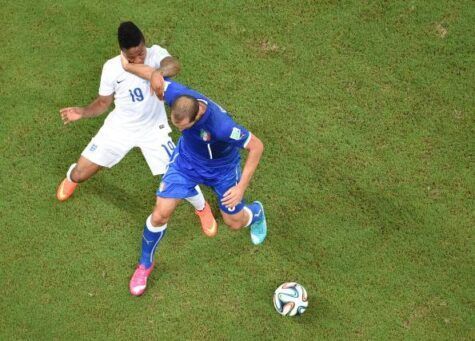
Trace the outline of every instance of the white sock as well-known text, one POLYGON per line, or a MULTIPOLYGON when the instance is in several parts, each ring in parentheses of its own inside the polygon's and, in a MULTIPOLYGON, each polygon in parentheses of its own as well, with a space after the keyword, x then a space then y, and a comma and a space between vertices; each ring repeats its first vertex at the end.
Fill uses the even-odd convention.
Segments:
POLYGON ((71 178, 70 176, 72 171, 75 167, 77 164, 78 163, 73 163, 75 164, 72 164, 67 172, 66 176, 69 181, 74 182, 71 178))
POLYGON ((167 228, 167 224, 165 224, 161 226, 156 227, 154 226, 153 225, 151 221, 152 215, 151 215, 147 218, 146 223, 146 225, 148 230, 154 233, 157 233, 162 231, 166 229, 167 228))
POLYGON ((202 192, 199 186, 198 185, 194 188, 197 190, 198 194, 194 196, 186 198, 186 200, 192 204, 196 210, 200 211, 204 209, 205 205, 205 200, 202 192))
POLYGON ((253 218, 253 214, 252 212, 248 207, 244 206, 244 210, 248 213, 249 218, 247 223, 246 223, 245 227, 247 227, 252 224, 251 223, 253 218))

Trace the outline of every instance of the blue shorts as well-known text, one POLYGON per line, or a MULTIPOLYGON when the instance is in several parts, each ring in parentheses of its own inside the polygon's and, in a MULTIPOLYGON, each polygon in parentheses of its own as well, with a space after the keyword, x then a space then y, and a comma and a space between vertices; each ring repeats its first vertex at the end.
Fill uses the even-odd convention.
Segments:
POLYGON ((156 192, 157 196, 165 198, 172 198, 183 199, 197 195, 196 186, 202 184, 211 187, 217 195, 220 209, 227 214, 237 214, 244 208, 245 204, 243 199, 237 206, 231 209, 221 204, 224 193, 239 182, 241 177, 241 169, 239 160, 233 165, 212 169, 203 169, 203 167, 192 165, 181 159, 179 154, 174 154, 170 163, 168 169, 163 177, 159 187, 156 192))

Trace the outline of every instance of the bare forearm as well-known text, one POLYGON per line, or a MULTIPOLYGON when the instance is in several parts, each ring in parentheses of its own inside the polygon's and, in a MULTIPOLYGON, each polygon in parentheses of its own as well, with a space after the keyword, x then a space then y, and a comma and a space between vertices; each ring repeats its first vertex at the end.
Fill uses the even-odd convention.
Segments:
POLYGON ((83 107, 69 107, 60 109, 60 115, 65 125, 83 118, 88 118, 97 116, 101 114, 108 109, 113 100, 113 94, 108 96, 98 96, 92 103, 87 106, 83 107))
POLYGON ((172 57, 167 57, 161 61, 159 68, 155 69, 150 66, 143 64, 138 64, 128 63, 123 66, 125 70, 137 76, 147 80, 151 80, 153 72, 158 72, 164 77, 172 77, 178 74, 180 70, 180 66, 178 62, 172 57))
POLYGON ((246 160, 245 164, 239 184, 243 189, 247 189, 248 186, 255 171, 256 170, 260 160, 261 154, 257 155, 254 154, 256 153, 249 153, 249 154, 246 160))
POLYGON ((133 64, 129 63, 125 68, 125 70, 137 76, 150 81, 152 73, 156 70, 155 69, 147 65, 143 64, 133 64))
POLYGON ((108 98, 108 97, 105 98, 101 96, 97 98, 92 102, 92 103, 85 107, 83 112, 82 115, 83 118, 89 118, 98 116, 105 112, 109 107, 112 101, 113 100, 108 98))

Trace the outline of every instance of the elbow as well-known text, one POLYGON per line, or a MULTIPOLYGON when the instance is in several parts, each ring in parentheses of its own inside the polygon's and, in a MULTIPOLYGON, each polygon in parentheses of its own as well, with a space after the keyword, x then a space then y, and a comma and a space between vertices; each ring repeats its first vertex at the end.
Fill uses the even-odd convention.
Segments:
POLYGON ((102 96, 100 96, 98 102, 99 106, 103 109, 103 111, 107 110, 110 106, 112 104, 113 98, 112 96, 106 96, 108 97, 102 96))
POLYGON ((177 75, 181 70, 181 64, 177 61, 176 60, 174 71, 175 71, 175 75, 177 75))
POLYGON ((175 77, 181 70, 181 66, 179 62, 179 61, 174 58, 170 58, 161 68, 163 69, 163 76, 166 77, 175 77))
POLYGON ((252 146, 256 153, 260 155, 264 152, 264 145, 262 141, 258 138, 254 136, 253 137, 253 146, 252 146))
POLYGON ((110 102, 106 100, 103 100, 100 102, 100 106, 106 110, 108 109, 111 103, 110 102))
POLYGON ((170 76, 168 77, 175 77, 181 70, 181 66, 176 60, 175 63, 174 63, 172 68, 171 69, 170 76))
POLYGON ((258 148, 258 149, 261 155, 263 154, 264 150, 264 145, 262 141, 260 140, 259 139, 258 148))
POLYGON ((243 148, 246 148, 249 152, 254 154, 255 155, 259 155, 259 156, 263 153, 264 149, 264 145, 260 139, 254 135, 251 135, 251 138, 248 144, 243 148))

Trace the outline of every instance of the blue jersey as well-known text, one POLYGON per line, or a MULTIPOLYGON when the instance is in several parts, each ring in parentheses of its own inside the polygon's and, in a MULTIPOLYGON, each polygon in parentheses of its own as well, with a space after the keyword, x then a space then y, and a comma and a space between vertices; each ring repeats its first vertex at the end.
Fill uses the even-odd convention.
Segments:
POLYGON ((168 106, 172 106, 174 102, 179 96, 186 95, 193 97, 207 105, 207 109, 201 118, 190 128, 183 130, 177 146, 177 152, 179 155, 177 162, 188 164, 190 166, 197 166, 204 171, 204 176, 207 173, 213 173, 211 169, 228 168, 234 168, 240 161, 240 156, 239 149, 244 148, 250 140, 251 136, 250 132, 242 126, 237 124, 224 109, 200 93, 167 78, 165 87, 164 100, 168 106), (208 168, 208 172, 202 168, 208 168))

